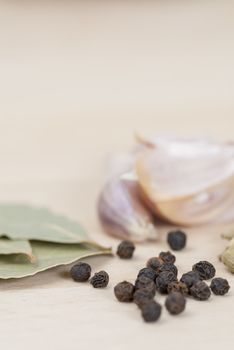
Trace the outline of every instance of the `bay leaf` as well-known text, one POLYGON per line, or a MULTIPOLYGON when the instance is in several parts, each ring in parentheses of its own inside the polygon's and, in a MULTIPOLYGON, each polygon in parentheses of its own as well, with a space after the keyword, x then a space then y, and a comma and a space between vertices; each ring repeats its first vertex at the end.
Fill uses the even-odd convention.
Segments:
POLYGON ((44 208, 38 208, 26 205, 16 204, 0 204, 0 236, 5 236, 14 240, 37 240, 61 243, 79 243, 87 240, 87 234, 83 227, 78 223, 61 215, 54 213, 48 209, 44 208))
POLYGON ((16 278, 20 278, 33 275, 37 273, 60 265, 64 265, 72 263, 79 259, 94 255, 111 254, 111 248, 106 248, 95 243, 75 244, 65 244, 44 242, 36 241, 32 241, 31 243, 33 255, 37 259, 33 262, 30 262, 26 256, 20 255, 0 255, 0 278, 3 279, 16 278))
POLYGON ((230 272, 234 273, 234 239, 232 239, 230 243, 226 249, 225 250, 220 257, 220 260, 226 265, 230 272))
POLYGON ((231 230, 227 232, 222 234, 222 236, 221 234, 222 238, 224 238, 228 240, 230 240, 234 238, 234 229, 231 229, 231 230))
POLYGON ((32 252, 32 248, 29 241, 27 240, 11 240, 7 238, 0 238, 0 255, 19 254, 23 254, 27 256, 31 259, 33 259, 32 252))

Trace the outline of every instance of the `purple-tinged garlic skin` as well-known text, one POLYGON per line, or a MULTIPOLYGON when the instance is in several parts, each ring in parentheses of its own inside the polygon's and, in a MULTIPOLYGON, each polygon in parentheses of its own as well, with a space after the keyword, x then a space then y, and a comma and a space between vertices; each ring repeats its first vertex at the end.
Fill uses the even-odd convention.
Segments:
POLYGON ((158 238, 157 230, 154 223, 155 219, 151 212, 141 200, 139 190, 139 183, 135 180, 129 179, 122 177, 117 177, 110 179, 104 187, 99 197, 98 204, 98 213, 100 221, 104 230, 109 234, 120 239, 127 239, 136 242, 141 242, 147 240, 154 240, 158 238))

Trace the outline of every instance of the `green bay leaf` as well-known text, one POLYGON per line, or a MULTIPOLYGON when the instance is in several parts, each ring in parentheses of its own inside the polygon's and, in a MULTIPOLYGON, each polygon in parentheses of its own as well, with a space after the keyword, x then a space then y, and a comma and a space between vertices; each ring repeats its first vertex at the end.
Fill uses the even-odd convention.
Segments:
POLYGON ((0 278, 3 279, 16 278, 20 278, 33 275, 37 273, 60 265, 64 265, 69 264, 83 258, 90 256, 96 255, 111 254, 111 249, 101 246, 95 243, 79 244, 64 244, 44 242, 36 241, 32 241, 31 243, 33 255, 35 258, 35 262, 30 262, 25 256, 21 255, 0 255, 0 278))
POLYGON ((19 254, 23 254, 27 256, 31 259, 33 259, 32 252, 32 248, 29 241, 27 240, 11 240, 7 238, 0 238, 0 255, 19 254))
POLYGON ((220 258, 220 259, 227 267, 230 271, 230 272, 234 273, 234 238, 233 238, 228 246, 222 254, 220 258))
POLYGON ((234 229, 233 229, 229 230, 229 231, 224 233, 221 235, 223 239, 224 238, 228 240, 230 240, 234 238, 234 229))
POLYGON ((0 236, 5 236, 14 240, 37 240, 61 243, 80 243, 87 240, 87 234, 83 227, 78 223, 61 215, 54 213, 48 209, 44 208, 38 208, 26 205, 14 204, 0 204, 0 236))

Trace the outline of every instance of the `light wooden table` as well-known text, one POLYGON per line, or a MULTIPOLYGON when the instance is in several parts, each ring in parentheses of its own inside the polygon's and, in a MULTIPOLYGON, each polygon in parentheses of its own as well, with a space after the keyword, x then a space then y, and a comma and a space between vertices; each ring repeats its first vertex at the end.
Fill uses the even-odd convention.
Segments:
MULTIPOLYGON (((161 133, 168 132, 185 135, 209 134, 218 138, 233 139, 234 116, 233 19, 233 1, 110 1, 45 1, 0 2, 0 152, 1 166, 0 187, 1 201, 23 201, 46 206, 79 220, 85 225, 94 239, 115 249, 118 242, 109 238, 100 231, 95 212, 95 201, 105 175, 105 160, 110 153, 121 152, 132 148, 134 131, 161 133)), ((215 263, 219 275, 228 278, 233 288, 225 298, 213 297, 206 304, 189 300, 186 312, 179 317, 170 317, 164 309, 161 321, 157 324, 147 325, 142 322, 138 309, 133 305, 124 305, 117 302, 113 295, 113 285, 124 279, 134 281, 138 269, 143 267, 147 258, 168 247, 165 242, 166 227, 161 233, 161 240, 157 243, 138 245, 133 261, 125 262, 117 258, 103 257, 88 259, 94 270, 105 269, 110 273, 110 286, 104 290, 95 290, 87 284, 76 284, 62 274, 69 268, 61 267, 24 280, 0 282, 1 348, 7 349, 119 349, 163 348, 168 349, 233 349, 234 278, 216 258, 227 244, 219 237, 223 227, 190 228, 187 250, 177 254, 180 271, 185 272, 199 259, 207 259, 215 263)), ((157 297, 160 302, 164 303, 164 297, 157 297)))

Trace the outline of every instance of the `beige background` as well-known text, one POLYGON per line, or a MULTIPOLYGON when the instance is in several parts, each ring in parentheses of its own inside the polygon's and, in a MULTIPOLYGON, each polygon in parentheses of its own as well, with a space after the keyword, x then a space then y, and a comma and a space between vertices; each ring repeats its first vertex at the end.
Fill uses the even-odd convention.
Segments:
MULTIPOLYGON (((121 152, 133 146, 133 135, 135 131, 159 133, 169 132, 183 135, 208 134, 218 138, 233 139, 234 115, 234 70, 233 66, 234 6, 233 1, 175 1, 9 1, 0 1, 0 157, 1 163, 0 192, 2 201, 23 201, 48 206, 79 220, 88 228, 94 238, 105 244, 117 245, 117 241, 110 239, 101 232, 96 219, 95 201, 105 174, 105 159, 113 152, 121 152)), ((166 248, 164 231, 160 242, 137 247, 135 258, 129 262, 108 258, 94 258, 89 260, 95 270, 106 269, 112 278, 106 290, 95 291, 88 284, 78 285, 63 277, 64 267, 20 281, 0 282, 1 347, 5 349, 38 349, 42 348, 61 349, 89 349, 93 348, 130 349, 153 348, 232 349, 234 340, 233 329, 234 297, 233 290, 225 298, 214 298, 205 304, 189 300, 187 311, 178 318, 170 317, 165 311, 159 324, 147 325, 143 323, 136 307, 117 303, 113 296, 113 286, 123 279, 134 281, 137 270, 144 265, 147 258, 166 248)), ((226 276, 234 288, 233 278, 216 259, 226 244, 219 237, 222 227, 189 230, 188 249, 178 254, 178 264, 182 272, 187 271, 195 260, 206 258, 214 262, 220 276, 226 276)))

